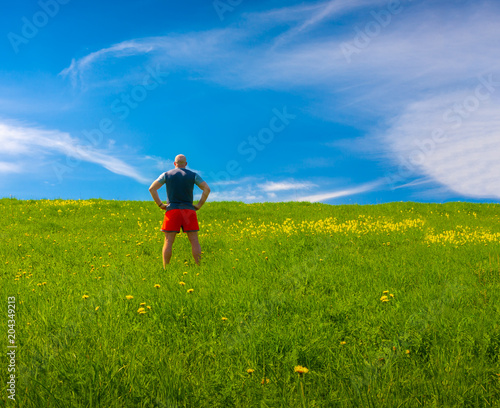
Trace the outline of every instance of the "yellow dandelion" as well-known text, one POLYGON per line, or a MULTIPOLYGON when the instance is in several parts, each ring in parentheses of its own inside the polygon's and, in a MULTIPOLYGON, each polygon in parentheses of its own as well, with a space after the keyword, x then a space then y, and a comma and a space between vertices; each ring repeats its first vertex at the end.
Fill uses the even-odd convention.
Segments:
POLYGON ((346 343, 346 341, 342 341, 341 340, 340 345, 345 345, 346 343))
POLYGON ((136 311, 141 314, 142 313, 146 313, 145 308, 141 307, 136 311))
POLYGON ((267 378, 263 378, 261 382, 262 385, 269 384, 270 380, 267 378))
POLYGON ((183 286, 185 285, 185 282, 181 281, 178 283, 183 286))
POLYGON ((252 375, 251 374, 255 371, 254 370, 250 368, 246 370, 248 374, 252 375))
POLYGON ((133 299, 133 296, 131 295, 127 295, 125 296, 127 300, 129 300, 133 299))
POLYGON ((389 292, 390 291, 386 290, 384 291, 383 292, 384 296, 385 295, 389 293, 389 292))
POLYGON ((394 298, 394 294, 390 294, 390 297, 394 298))
POLYGON ((191 293, 195 290, 193 289, 189 289, 188 288, 187 293, 191 293))
POLYGON ((189 273, 185 271, 184 273, 183 271, 183 275, 187 275, 189 273))
POLYGON ((308 373, 309 370, 305 367, 299 365, 294 368, 294 372, 300 373, 298 374, 301 375, 307 373, 308 373))
POLYGON ((160 289, 160 284, 155 284, 154 287, 158 289, 159 287, 160 289))
POLYGON ((382 301, 387 301, 388 299, 389 298, 385 295, 384 295, 379 299, 382 301))
POLYGON ((227 321, 228 319, 226 317, 222 317, 222 321, 227 321))
POLYGON ((82 298, 85 299, 89 298, 89 295, 83 295, 82 298))
POLYGON ((406 350, 406 354, 410 354, 410 350, 406 350))
POLYGON ((390 300, 386 298, 387 299, 383 299, 382 302, 389 302, 390 300))
POLYGON ((147 306, 148 309, 151 310, 151 306, 147 306))
POLYGON ((145 306, 146 304, 146 302, 142 302, 141 304, 140 302, 140 306, 145 306))
POLYGON ((96 312, 98 310, 100 306, 97 306, 95 309, 96 312))

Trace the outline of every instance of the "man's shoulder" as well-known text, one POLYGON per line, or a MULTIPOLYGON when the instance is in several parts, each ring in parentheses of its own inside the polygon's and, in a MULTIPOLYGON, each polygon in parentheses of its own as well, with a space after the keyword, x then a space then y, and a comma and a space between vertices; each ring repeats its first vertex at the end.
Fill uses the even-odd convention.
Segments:
POLYGON ((167 173, 165 172, 161 174, 156 180, 157 181, 164 183, 166 178, 167 173))
POLYGON ((165 174, 170 175, 174 175, 179 173, 184 174, 194 175, 198 174, 196 173, 191 170, 184 168, 175 168, 166 172, 165 174))

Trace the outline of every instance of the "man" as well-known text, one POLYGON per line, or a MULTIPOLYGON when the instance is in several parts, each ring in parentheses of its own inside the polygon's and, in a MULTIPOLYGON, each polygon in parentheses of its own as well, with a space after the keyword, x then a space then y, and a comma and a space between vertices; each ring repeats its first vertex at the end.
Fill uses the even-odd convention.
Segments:
POLYGON ((172 247, 177 233, 179 233, 181 228, 187 235, 192 247, 192 254, 196 264, 200 264, 201 254, 201 248, 198 239, 198 233, 199 229, 196 212, 202 207, 209 195, 210 189, 206 182, 196 173, 185 168, 187 164, 185 155, 177 155, 174 162, 175 168, 163 174, 156 180, 152 184, 149 189, 151 195, 156 203, 161 209, 166 210, 163 224, 161 229, 165 234, 165 239, 163 249, 163 267, 165 268, 170 261, 172 253, 172 247), (197 204, 193 206, 193 191, 195 183, 203 192, 201 198, 197 204), (164 204, 160 199, 157 190, 166 183, 168 203, 164 204))

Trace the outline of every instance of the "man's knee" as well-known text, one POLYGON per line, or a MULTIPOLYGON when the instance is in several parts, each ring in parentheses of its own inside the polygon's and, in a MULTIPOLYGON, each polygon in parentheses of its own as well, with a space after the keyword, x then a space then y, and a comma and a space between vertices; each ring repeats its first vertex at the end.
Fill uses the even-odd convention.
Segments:
POLYGON ((176 235, 176 233, 165 233, 165 245, 172 245, 175 239, 176 235))

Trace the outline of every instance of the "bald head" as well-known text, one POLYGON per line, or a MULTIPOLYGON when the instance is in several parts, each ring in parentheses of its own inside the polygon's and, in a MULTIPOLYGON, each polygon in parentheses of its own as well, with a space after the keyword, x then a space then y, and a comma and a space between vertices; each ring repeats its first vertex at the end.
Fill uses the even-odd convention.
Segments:
POLYGON ((180 154, 176 156, 175 159, 174 165, 179 168, 183 168, 187 165, 187 161, 185 156, 181 154, 180 154))

